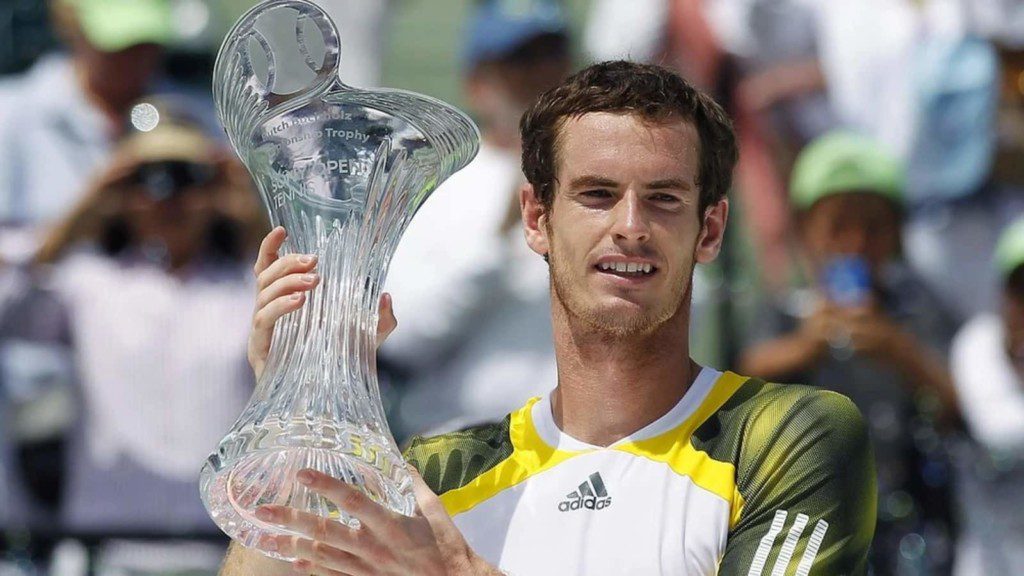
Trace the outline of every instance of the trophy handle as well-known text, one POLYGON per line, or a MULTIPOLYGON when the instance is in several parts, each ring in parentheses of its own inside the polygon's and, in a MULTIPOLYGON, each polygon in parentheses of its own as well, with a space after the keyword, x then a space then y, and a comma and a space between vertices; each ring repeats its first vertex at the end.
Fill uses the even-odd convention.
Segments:
POLYGON ((213 96, 217 114, 234 149, 240 152, 241 159, 248 167, 249 159, 241 151, 251 150, 250 140, 259 125, 266 119, 287 109, 298 108, 331 90, 349 89, 340 79, 341 43, 339 31, 332 18, 318 5, 308 0, 269 0, 258 4, 245 13, 227 35, 218 55, 214 70, 213 96), (279 30, 294 30, 294 37, 282 37, 279 30), (281 20, 294 20, 294 26, 281 26, 281 20))

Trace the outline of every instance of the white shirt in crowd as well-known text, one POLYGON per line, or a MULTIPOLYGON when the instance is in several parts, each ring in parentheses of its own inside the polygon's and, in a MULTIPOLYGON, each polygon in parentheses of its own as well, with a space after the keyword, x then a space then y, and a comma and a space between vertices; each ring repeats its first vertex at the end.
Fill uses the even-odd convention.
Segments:
POLYGON ((959 472, 958 487, 963 515, 955 576, 972 576, 982 574, 1024 574, 1024 517, 1020 512, 1024 504, 1024 415, 1024 382, 1011 363, 1005 348, 1005 333, 1003 321, 997 315, 981 315, 968 322, 956 336, 951 351, 951 368, 963 416, 974 442, 961 448, 955 461, 959 472))
POLYGON ((399 327, 381 349, 382 356, 408 368, 413 375, 409 390, 402 401, 400 416, 410 431, 420 432, 447 422, 453 424, 499 418, 520 405, 524 399, 544 392, 553 380, 555 372, 551 335, 547 267, 541 257, 528 250, 519 224, 502 227, 514 205, 522 178, 518 155, 484 143, 474 161, 443 184, 423 205, 401 240, 391 266, 385 289, 393 294, 399 327))
POLYGON ((251 321, 253 288, 246 265, 230 266, 222 262, 197 265, 182 275, 170 275, 160 265, 142 260, 115 259, 84 251, 66 259, 55 268, 51 286, 67 309, 80 408, 80 420, 71 441, 63 521, 73 529, 215 530, 198 497, 198 468, 235 421, 252 392, 252 373, 246 359, 247 338, 251 321))

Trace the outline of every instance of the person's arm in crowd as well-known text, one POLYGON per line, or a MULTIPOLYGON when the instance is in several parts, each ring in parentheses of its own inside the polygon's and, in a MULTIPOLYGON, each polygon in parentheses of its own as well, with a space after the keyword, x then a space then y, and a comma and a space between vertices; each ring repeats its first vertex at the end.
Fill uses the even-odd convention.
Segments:
POLYGON ((959 414, 958 401, 953 382, 942 358, 873 306, 845 307, 823 304, 793 332, 751 347, 741 357, 741 369, 746 373, 770 380, 783 378, 813 368, 829 350, 830 342, 849 347, 856 354, 872 358, 896 370, 915 391, 923 391, 934 396, 941 405, 940 419, 947 422, 954 421, 959 414))
POLYGON ((797 329, 789 333, 752 345, 743 352, 740 359, 740 369, 743 373, 774 381, 784 380, 796 374, 812 369, 827 352, 829 348, 829 336, 835 330, 836 316, 834 307, 826 303, 819 306, 811 315, 804 319, 797 329))
POLYGON ((842 325, 849 335, 850 345, 855 353, 864 355, 889 366, 899 372, 914 392, 925 392, 938 400, 941 406, 940 420, 947 423, 954 422, 960 416, 959 403, 950 373, 943 358, 922 343, 912 334, 873 307, 860 307, 842 310, 842 325))
POLYGON ((808 392, 802 387, 788 387, 786 393, 759 412, 747 423, 737 473, 737 488, 745 499, 739 520, 730 530, 724 555, 719 567, 719 576, 739 576, 781 574, 800 574, 808 576, 867 575, 868 552, 874 533, 877 493, 873 455, 863 417, 849 399, 838 394, 819 390, 808 392))
POLYGON ((61 219, 49 228, 33 258, 35 264, 53 264, 69 251, 71 247, 85 239, 96 237, 105 215, 118 212, 122 196, 120 194, 108 193, 118 181, 124 180, 134 168, 134 161, 127 158, 117 158, 95 175, 80 198, 61 219))

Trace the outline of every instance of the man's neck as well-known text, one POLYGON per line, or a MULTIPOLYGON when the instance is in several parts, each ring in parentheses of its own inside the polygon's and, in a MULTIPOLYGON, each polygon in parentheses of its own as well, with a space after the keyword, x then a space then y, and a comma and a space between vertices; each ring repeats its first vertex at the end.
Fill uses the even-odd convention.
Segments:
POLYGON ((641 429, 664 415, 679 402, 698 374, 700 367, 688 357, 688 313, 684 308, 673 318, 650 334, 623 337, 601 334, 577 319, 571 318, 560 304, 555 302, 553 306, 553 324, 558 372, 558 385, 551 398, 553 416, 556 424, 563 432, 583 442, 601 446, 607 446, 641 429))

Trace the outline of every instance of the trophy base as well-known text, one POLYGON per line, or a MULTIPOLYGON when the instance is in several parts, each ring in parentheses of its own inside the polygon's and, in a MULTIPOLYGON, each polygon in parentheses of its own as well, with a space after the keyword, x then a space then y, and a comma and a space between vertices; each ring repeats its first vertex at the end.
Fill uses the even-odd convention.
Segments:
POLYGON ((224 450, 216 451, 204 464, 200 477, 201 497, 212 519, 231 538, 270 557, 288 561, 294 559, 261 549, 261 540, 266 537, 293 533, 277 525, 264 522, 256 518, 255 509, 263 505, 284 505, 336 520, 352 527, 358 527, 359 521, 327 499, 299 484, 296 479, 297 472, 307 468, 319 471, 357 487, 379 504, 399 513, 411 515, 415 508, 411 479, 402 459, 386 443, 349 433, 345 449, 296 446, 275 447, 246 453, 230 461, 223 460, 224 450))

